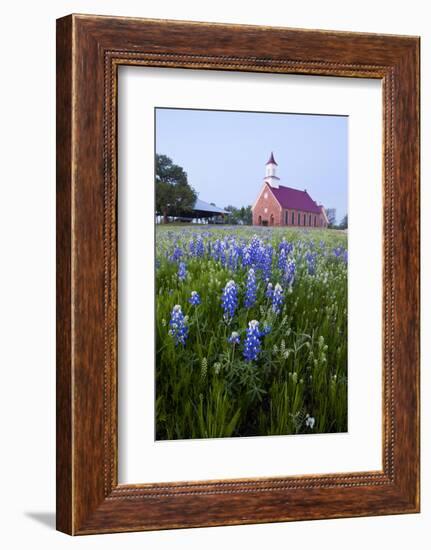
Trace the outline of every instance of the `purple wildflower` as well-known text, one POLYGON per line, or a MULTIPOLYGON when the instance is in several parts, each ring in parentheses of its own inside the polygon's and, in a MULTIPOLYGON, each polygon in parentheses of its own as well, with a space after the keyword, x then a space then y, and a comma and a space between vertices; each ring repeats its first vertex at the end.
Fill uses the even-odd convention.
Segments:
POLYGON ((223 316, 225 321, 229 323, 232 319, 235 313, 236 308, 238 303, 237 292, 237 288, 235 282, 231 279, 226 285, 223 291, 222 298, 222 305, 224 312, 223 316))
POLYGON ((241 343, 240 342, 240 337, 239 333, 234 331, 228 339, 228 342, 233 345, 241 343))
POLYGON ((272 309, 274 313, 279 314, 284 301, 283 289, 280 284, 277 283, 274 289, 274 291, 272 301, 272 309))
POLYGON ((287 262, 287 257, 286 253, 285 248, 282 248, 280 251, 278 259, 278 266, 280 270, 284 272, 286 268, 287 262))
POLYGON ((238 260, 238 256, 237 247, 234 245, 232 245, 229 250, 228 265, 229 269, 233 271, 237 270, 238 260))
POLYGON ((203 240, 201 236, 198 236, 196 243, 195 250, 195 252, 196 256, 200 257, 204 256, 204 245, 203 240))
POLYGON ((170 327, 169 334, 174 340, 176 347, 180 342, 184 347, 188 334, 188 327, 183 313, 180 305, 175 305, 171 313, 171 318, 169 324, 170 327))
POLYGON ((272 283, 269 282, 267 286, 267 289, 265 294, 268 299, 272 300, 274 290, 273 287, 272 283))
POLYGON ((272 257, 273 249, 271 245, 266 246, 268 247, 262 247, 258 265, 262 273, 262 277, 264 281, 268 281, 271 277, 272 257))
POLYGON ((261 335, 264 336, 265 336, 271 332, 271 326, 270 326, 266 324, 265 323, 263 330, 261 331, 261 335))
POLYGON ((186 265, 184 262, 180 262, 179 265, 177 274, 180 281, 184 281, 187 275, 186 269, 186 265))
POLYGON ((284 279, 287 285, 292 286, 295 279, 296 271, 296 264, 294 260, 292 259, 287 262, 286 269, 284 273, 284 279))
POLYGON ((254 269, 250 268, 248 272, 246 287, 245 306, 246 308, 250 308, 255 304, 256 300, 256 291, 257 293, 256 279, 254 269))
POLYGON ((252 260, 251 255, 249 248, 250 247, 246 247, 243 252, 242 259, 242 263, 243 267, 246 267, 252 264, 252 260))
POLYGON ((173 253, 170 260, 176 262, 179 261, 183 254, 182 250, 181 249, 178 245, 175 245, 173 253))
POLYGON ((279 250, 280 254, 282 249, 283 251, 284 249, 286 256, 292 252, 293 250, 293 244, 287 241, 283 238, 283 239, 279 244, 279 250))
POLYGON ((189 299, 189 303, 195 306, 199 305, 201 303, 201 299, 199 294, 197 291, 193 291, 191 292, 191 296, 189 299))
POLYGON ((192 256, 196 255, 195 254, 195 243, 194 238, 191 238, 189 242, 189 251, 192 256))
POLYGON ((256 319, 249 322, 249 327, 246 331, 246 337, 244 345, 243 354, 244 358, 248 361, 252 361, 256 360, 258 356, 261 351, 261 340, 262 334, 259 329, 259 323, 256 319))
POLYGON ((315 254, 308 252, 305 257, 306 257, 307 266, 308 272, 309 275, 313 275, 315 274, 316 264, 316 254, 315 254))
POLYGON ((260 239, 259 239, 257 235, 254 235, 251 240, 250 242, 249 251, 251 259, 252 264, 258 264, 261 253, 262 243, 260 239))
POLYGON ((349 251, 345 250, 343 256, 343 260, 345 264, 348 264, 348 252, 349 251))

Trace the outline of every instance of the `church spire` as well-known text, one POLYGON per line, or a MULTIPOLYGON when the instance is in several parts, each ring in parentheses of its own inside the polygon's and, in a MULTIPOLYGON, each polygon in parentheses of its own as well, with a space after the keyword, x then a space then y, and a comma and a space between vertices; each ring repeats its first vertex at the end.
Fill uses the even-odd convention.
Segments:
POLYGON ((275 164, 273 165, 278 165, 274 158, 273 152, 272 151, 269 159, 266 164, 266 165, 275 164))
POLYGON ((272 187, 274 188, 278 188, 279 186, 279 179, 276 174, 276 166, 278 166, 274 158, 273 152, 272 151, 270 157, 266 165, 266 174, 264 180, 267 183, 272 187))

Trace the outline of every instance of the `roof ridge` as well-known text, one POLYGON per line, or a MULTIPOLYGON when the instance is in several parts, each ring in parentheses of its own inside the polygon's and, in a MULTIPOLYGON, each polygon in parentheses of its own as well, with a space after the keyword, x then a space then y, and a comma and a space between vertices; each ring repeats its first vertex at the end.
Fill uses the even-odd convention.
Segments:
POLYGON ((272 188, 272 186, 267 183, 268 187, 270 187, 273 194, 279 204, 284 208, 291 208, 295 210, 302 210, 307 212, 320 213, 320 208, 317 202, 309 195, 308 191, 282 185, 276 188, 272 188))

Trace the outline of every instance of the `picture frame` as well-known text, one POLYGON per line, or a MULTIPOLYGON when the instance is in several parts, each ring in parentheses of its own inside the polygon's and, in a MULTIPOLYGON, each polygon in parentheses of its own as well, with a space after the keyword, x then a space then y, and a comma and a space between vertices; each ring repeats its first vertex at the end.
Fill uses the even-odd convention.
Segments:
POLYGON ((379 515, 419 512, 419 247, 420 229, 419 176, 419 37, 401 36, 82 15, 70 15, 57 21, 57 453, 57 529, 70 535, 379 515), (118 67, 123 65, 193 69, 380 79, 383 91, 383 300, 382 307, 383 407, 382 470, 375 471, 202 481, 166 482, 127 485, 118 483, 118 318, 117 195, 118 67))

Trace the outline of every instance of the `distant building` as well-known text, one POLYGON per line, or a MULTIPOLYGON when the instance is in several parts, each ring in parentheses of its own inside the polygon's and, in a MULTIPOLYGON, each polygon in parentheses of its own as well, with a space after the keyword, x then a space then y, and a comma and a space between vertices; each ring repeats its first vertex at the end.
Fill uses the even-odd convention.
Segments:
POLYGON ((253 225, 272 226, 286 226, 318 228, 326 228, 328 225, 328 218, 323 205, 317 204, 306 191, 280 185, 276 172, 277 164, 272 153, 266 165, 266 173, 263 185, 255 202, 252 207, 253 225))
MULTIPOLYGON (((182 216, 169 216, 169 220, 172 221, 190 223, 212 223, 221 224, 225 222, 225 216, 231 213, 213 204, 208 203, 198 198, 197 198, 193 208, 190 212, 182 216)), ((163 216, 156 215, 156 224, 163 223, 163 216)))
POLYGON ((333 226, 336 222, 336 209, 334 208, 329 208, 327 209, 326 210, 326 214, 328 219, 328 223, 333 226))
POLYGON ((191 216, 197 221, 202 223, 224 223, 225 216, 231 213, 219 207, 212 203, 208 203, 198 198, 195 203, 191 216))

